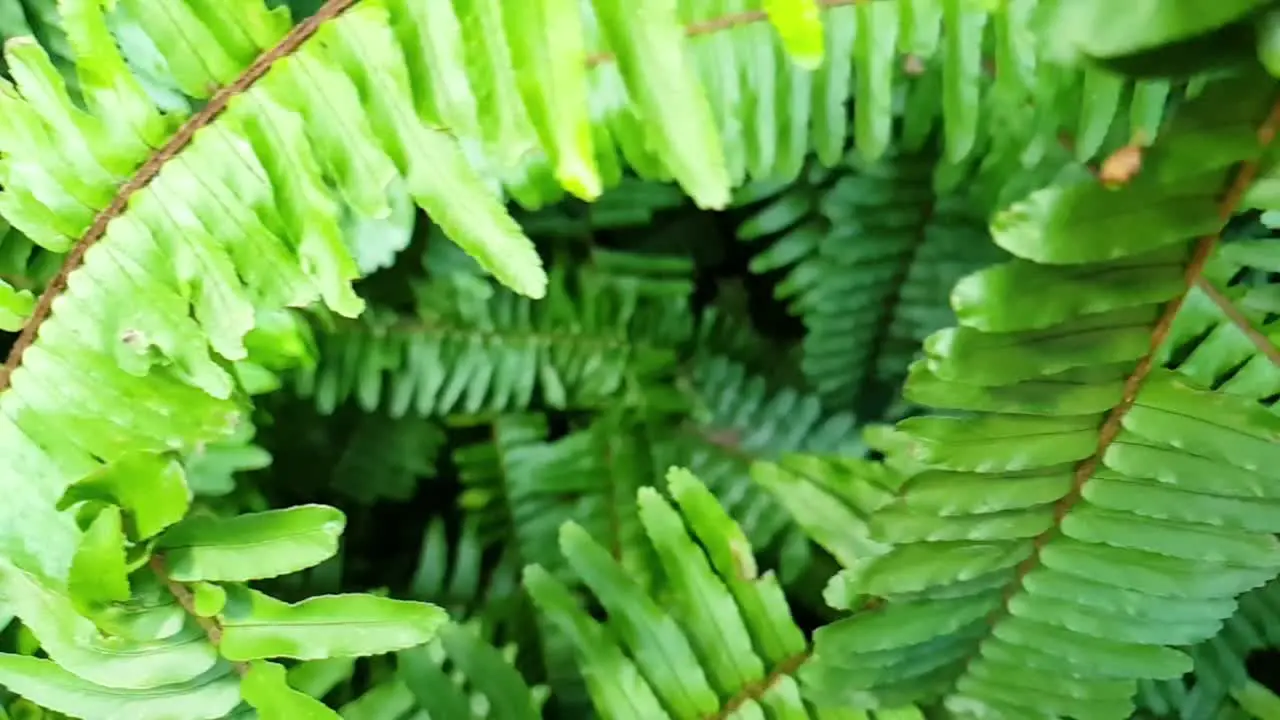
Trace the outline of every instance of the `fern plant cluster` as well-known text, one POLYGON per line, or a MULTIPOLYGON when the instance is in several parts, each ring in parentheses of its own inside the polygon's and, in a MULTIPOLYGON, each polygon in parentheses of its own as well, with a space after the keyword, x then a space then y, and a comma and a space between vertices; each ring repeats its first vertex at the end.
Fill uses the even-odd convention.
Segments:
POLYGON ((1280 715, 1265 659, 1280 642, 1280 243, 1280 179, 1274 164, 1280 120, 1280 3, 1264 0, 661 0, 0 0, 0 328, 7 353, 0 388, 0 718, 117 720, 292 719, 969 720, 1249 719, 1280 715))

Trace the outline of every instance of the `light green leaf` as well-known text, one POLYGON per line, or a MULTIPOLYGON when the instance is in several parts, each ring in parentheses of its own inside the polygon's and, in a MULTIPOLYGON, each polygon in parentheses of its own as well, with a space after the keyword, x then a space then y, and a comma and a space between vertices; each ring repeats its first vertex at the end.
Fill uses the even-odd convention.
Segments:
POLYGON ((227 518, 204 516, 188 518, 161 535, 157 550, 163 553, 170 577, 181 582, 210 581, 239 582, 283 575, 313 566, 331 557, 337 550, 339 538, 345 526, 345 516, 337 509, 319 505, 305 505, 287 509, 248 514, 227 518))
POLYGON ((722 209, 729 204, 731 183, 720 138, 709 101, 700 82, 689 66, 683 28, 679 21, 674 0, 592 0, 598 19, 609 46, 617 56, 618 69, 645 122, 652 130, 645 134, 681 186, 701 208, 722 209))
POLYGON ((764 7, 769 19, 779 34, 788 53, 799 66, 806 69, 815 69, 822 63, 824 55, 824 33, 820 9, 816 0, 765 0, 764 7))
POLYGON ((619 646, 615 638, 583 611, 566 587, 538 565, 526 567, 524 575, 525 586, 539 609, 555 627, 570 638, 582 664, 590 693, 597 707, 619 720, 647 720, 667 714, 650 684, 619 646))
POLYGON ((82 537, 72 561, 68 582, 73 598, 90 606, 116 601, 127 601, 131 595, 129 583, 122 515, 120 508, 109 506, 101 509, 82 537))
POLYGON ((290 687, 287 682, 287 674, 284 668, 278 664, 262 661, 253 661, 241 681, 241 692, 246 703, 257 709, 261 720, 337 720, 338 714, 319 701, 290 687))
POLYGON ((681 714, 702 715, 715 712, 719 702, 687 638, 674 618, 642 589, 634 579, 578 524, 568 521, 560 529, 560 548, 574 571, 593 592, 612 618, 616 618, 620 638, 656 691, 681 714))
POLYGON ((197 615, 201 617, 212 617, 221 613, 227 603, 227 595, 225 589, 213 583, 201 582, 194 584, 192 588, 193 592, 194 606, 197 615))
POLYGON ((21 330, 33 311, 36 303, 36 297, 28 290, 17 290, 4 281, 0 279, 0 331, 17 332, 21 330))
POLYGON ((413 237, 417 215, 416 208, 401 181, 397 180, 388 185, 391 198, 387 217, 372 218, 357 214, 349 210, 344 213, 343 224, 346 241, 362 274, 368 275, 378 270, 391 267, 399 253, 408 247, 413 237))
POLYGON ((515 78, 522 98, 543 146, 556 164, 556 179, 574 195, 588 201, 596 199, 601 193, 602 183, 596 161, 589 114, 585 44, 581 8, 576 0, 532 0, 528 2, 502 2, 501 10, 514 66, 520 69, 515 78))
POLYGON ((445 130, 422 126, 409 102, 410 86, 402 58, 381 14, 385 11, 370 5, 359 5, 332 24, 343 68, 371 95, 371 116, 385 118, 376 129, 388 150, 403 163, 407 187, 412 197, 450 238, 504 284, 519 293, 536 299, 546 295, 546 275, 537 251, 505 209, 501 201, 470 164, 456 138, 445 130))
POLYGON ((1120 6, 1109 0, 1072 0, 1058 3, 1059 10, 1053 21, 1054 33, 1072 42, 1076 48, 1091 56, 1105 58, 1124 56, 1190 39, 1217 29, 1242 18, 1269 4, 1268 0, 1226 0, 1209 4, 1196 0, 1132 0, 1120 6))
POLYGON ((970 154, 978 140, 982 67, 983 35, 987 17, 986 13, 972 8, 966 0, 942 0, 944 21, 947 31, 944 36, 945 60, 943 67, 943 109, 947 159, 954 163, 961 161, 970 154))
POLYGON ((51 661, 22 656, 0 654, 0 685, 47 708, 73 716, 98 720, 216 720, 230 713, 242 701, 238 680, 226 665, 211 670, 200 677, 186 683, 142 690, 123 690, 95 685, 72 674, 51 661))
POLYGON ((894 117, 893 85, 896 73, 896 45, 899 29, 899 14, 893 4, 888 2, 860 3, 857 7, 857 29, 855 44, 858 73, 855 112, 855 143, 861 156, 868 160, 875 160, 883 156, 890 144, 894 117))
POLYGON ((224 632, 220 649, 225 658, 240 661, 277 657, 313 660, 337 657, 373 655, 406 649, 430 641, 447 619, 447 614, 436 606, 367 595, 338 595, 314 597, 291 605, 252 590, 241 588, 231 591, 222 619, 224 632))
POLYGON ((79 502, 98 501, 119 505, 127 513, 125 526, 132 538, 137 541, 149 539, 180 520, 186 515, 191 499, 182 465, 168 455, 152 453, 133 453, 122 458, 68 487, 58 505, 59 509, 65 509, 79 502))

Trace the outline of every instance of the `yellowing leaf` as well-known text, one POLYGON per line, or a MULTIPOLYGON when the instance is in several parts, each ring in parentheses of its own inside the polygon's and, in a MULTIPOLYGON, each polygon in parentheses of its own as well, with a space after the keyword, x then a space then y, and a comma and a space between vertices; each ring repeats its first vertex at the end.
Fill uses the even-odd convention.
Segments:
POLYGON ((799 66, 808 69, 815 69, 822 63, 824 55, 824 36, 820 9, 816 0, 765 0, 765 9, 771 22, 779 34, 788 53, 799 66))

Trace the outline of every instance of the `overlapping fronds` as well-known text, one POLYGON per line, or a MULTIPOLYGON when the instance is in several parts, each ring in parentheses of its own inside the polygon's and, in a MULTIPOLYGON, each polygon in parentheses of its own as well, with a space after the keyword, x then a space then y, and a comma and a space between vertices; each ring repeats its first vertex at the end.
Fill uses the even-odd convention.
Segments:
POLYGON ((438 639, 427 645, 397 653, 395 667, 387 669, 386 676, 370 690, 340 707, 340 715, 345 720, 406 720, 420 718, 457 718, 461 720, 535 720, 541 717, 541 708, 547 697, 546 687, 529 687, 513 664, 517 650, 513 645, 497 649, 479 637, 472 626, 452 623, 441 628, 438 639))
POLYGON ((315 596, 291 605, 249 588, 247 582, 289 574, 324 561, 335 553, 346 519, 337 509, 314 505, 227 517, 189 511, 189 492, 181 464, 158 455, 133 454, 70 486, 58 507, 73 508, 83 533, 70 561, 65 588, 7 559, 3 565, 5 595, 50 659, 0 654, 0 684, 42 705, 76 717, 163 719, 177 715, 213 719, 233 714, 243 702, 272 717, 286 709, 332 717, 331 711, 286 686, 284 669, 267 661, 279 657, 308 660, 376 654, 408 648, 429 641, 446 616, 436 607, 366 595, 315 596))
POLYGON ((456 449, 453 456, 464 488, 460 500, 462 511, 475 518, 482 547, 507 542, 523 564, 537 563, 558 575, 564 574, 557 546, 559 526, 570 521, 584 527, 638 578, 649 574, 635 508, 634 493, 654 475, 643 439, 623 413, 601 415, 588 427, 549 441, 546 418, 538 415, 504 415, 490 424, 492 438, 456 449))
POLYGON ((753 462, 776 459, 788 453, 810 453, 860 455, 865 451, 853 430, 857 420, 851 413, 826 413, 815 395, 771 384, 763 377, 747 372, 743 366, 723 358, 709 357, 694 364, 691 384, 701 412, 685 423, 656 431, 654 452, 659 466, 684 465, 700 476, 726 509, 743 527, 754 548, 777 552, 784 581, 790 581, 802 573, 811 556, 809 540, 779 503, 749 479, 753 462))
MULTIPOLYGON (((1280 286, 1275 278, 1280 266, 1280 253, 1273 238, 1261 233, 1222 244, 1207 262, 1204 273, 1188 296, 1171 329, 1169 339, 1158 358, 1165 366, 1178 370, 1202 386, 1258 400, 1274 408, 1280 385, 1276 370, 1280 362, 1280 286)), ((1266 210, 1262 217, 1267 225, 1275 223, 1271 210, 1280 207, 1276 178, 1269 175, 1261 178, 1242 200, 1244 207, 1266 210)))
MULTIPOLYGON (((19 233, 0 241, 0 329, 24 329, 0 378, 0 592, 42 653, 0 656, 0 684, 58 713, 109 720, 334 717, 276 658, 315 660, 402 652, 394 675, 343 711, 349 717, 536 717, 541 703, 503 656, 430 605, 370 595, 325 595, 285 604, 248 584, 295 574, 335 556, 346 517, 322 504, 234 515, 231 474, 267 462, 247 430, 250 401, 302 365, 298 388, 326 412, 350 400, 393 419, 472 415, 493 437, 455 451, 466 518, 456 544, 439 522, 429 528, 412 594, 441 597, 489 631, 520 563, 545 619, 573 642, 601 713, 636 718, 818 717, 921 717, 911 703, 939 698, 957 715, 990 719, 1127 717, 1138 679, 1176 678, 1191 666, 1178 649, 1213 637, 1241 594, 1280 572, 1273 493, 1280 435, 1274 405, 1274 254, 1266 244, 1217 245, 1221 226, 1239 206, 1275 210, 1265 192, 1243 197, 1280 122, 1254 105, 1275 86, 1250 76, 1211 79, 1148 152, 1173 86, 1114 74, 1150 75, 1152 35, 1181 42, 1223 24, 1252 31, 1243 54, 1276 68, 1261 0, 1196 17, 1163 10, 1134 43, 1102 27, 1099 0, 1041 17, 1033 0, 983 4, 962 0, 537 0, 330 0, 296 27, 283 5, 258 0, 57 0, 64 40, 51 56, 30 37, 7 41, 0 91, 0 213, 19 233), (777 502, 745 479, 750 462, 791 452, 854 453, 851 415, 824 416, 819 401, 705 357, 715 324, 694 317, 689 261, 567 249, 550 276, 503 199, 536 209, 569 194, 593 200, 631 171, 642 180, 673 181, 701 208, 725 208, 736 184, 796 179, 812 152, 825 167, 844 163, 850 138, 867 164, 839 179, 817 206, 830 232, 813 234, 784 201, 770 228, 788 231, 756 265, 790 269, 797 307, 811 322, 809 378, 840 406, 858 403, 871 383, 895 384, 921 336, 949 320, 935 294, 988 247, 970 209, 1024 194, 1028 177, 1117 150, 1141 162, 1118 175, 1106 166, 1032 193, 993 224, 996 244, 1019 258, 963 280, 953 298, 959 326, 931 336, 906 385, 910 400, 956 413, 906 420, 887 444, 889 464, 794 458, 756 468, 766 485, 809 489, 777 502), (415 204, 505 290, 476 273, 428 271, 413 316, 366 308, 352 281, 389 263, 409 242, 415 204), (748 537, 785 558, 809 552, 805 528, 845 566, 827 597, 856 615, 820 631, 810 651, 773 576, 757 576, 748 537), (1067 39, 1101 64, 1082 70, 1040 55, 1035 43, 1065 17, 1067 39), (673 452, 708 474, 710 489, 680 472, 669 483, 678 511, 649 484, 656 464, 673 452), (293 310, 321 305, 341 318, 315 349, 293 310), (826 498, 831 519, 788 528, 781 507, 826 498), (590 621, 567 588, 575 576, 606 609, 607 623, 590 621), (909 164, 939 130, 939 172, 909 164), (568 410, 560 438, 527 410, 568 410), (946 194, 967 177, 983 201, 952 205, 946 194), (54 253, 67 258, 35 303, 54 253), (710 412, 683 423, 690 395, 710 412), (888 297, 896 308, 865 320, 888 297)), ((359 502, 406 497, 440 443, 435 419, 412 428, 425 462, 391 467, 377 486, 350 479, 338 486, 359 502)), ((404 439, 371 424, 368 434, 402 457, 404 439)), ((338 475, 356 479, 369 471, 353 456, 338 475)), ((51 5, 0 0, 2 12, 51 5)))
POLYGON ((936 158, 921 154, 898 156, 869 166, 855 158, 837 173, 814 172, 808 183, 793 184, 758 208, 739 229, 739 238, 753 241, 772 236, 772 243, 753 259, 751 269, 760 273, 785 270, 776 294, 806 325, 802 361, 805 376, 831 408, 852 409, 896 391, 926 335, 955 321, 946 300, 949 288, 962 276, 999 258, 999 252, 989 241, 980 211, 967 196, 935 191, 933 176, 936 158))
POLYGON ((373 310, 358 322, 345 323, 319 340, 318 363, 298 373, 294 389, 303 397, 313 397, 322 414, 330 412, 351 397, 366 411, 382 408, 393 418, 411 413, 423 416, 544 408, 577 409, 658 402, 649 391, 670 381, 676 367, 676 348, 693 333, 687 302, 692 289, 686 260, 677 268, 685 277, 653 279, 600 266, 583 268, 571 282, 564 272, 552 272, 549 295, 536 303, 479 278, 463 274, 447 274, 419 287, 417 315, 413 317, 373 310))
MULTIPOLYGON (((1280 583, 1275 581, 1241 596, 1238 610, 1227 620, 1217 635, 1189 649, 1194 662, 1194 674, 1185 678, 1161 681, 1143 681, 1138 695, 1141 706, 1158 717, 1175 717, 1195 720, 1233 717, 1231 709, 1243 705, 1250 706, 1256 698, 1266 697, 1266 691, 1250 677, 1247 662, 1251 653, 1280 646, 1280 583)), ((1266 717, 1261 714, 1244 717, 1266 717)))
MULTIPOLYGON (((604 717, 641 719, 674 718, 693 720, 736 717, 854 718, 859 716, 841 708, 815 708, 802 698, 793 674, 809 658, 804 636, 795 624, 779 584, 772 574, 758 574, 747 538, 706 488, 686 470, 673 469, 668 476, 668 489, 676 507, 652 487, 640 491, 638 502, 644 530, 659 560, 665 583, 650 594, 610 557, 608 551, 573 523, 562 528, 560 544, 566 560, 603 608, 608 618, 602 623, 589 617, 560 581, 538 565, 529 567, 524 575, 527 586, 544 615, 573 639, 596 710, 604 717)), ((882 718, 921 718, 914 708, 878 714, 882 718)))
POLYGON ((1253 178, 1258 158, 1273 139, 1280 113, 1268 110, 1272 83, 1249 72, 1209 84, 1196 101, 1183 107, 1138 176, 1120 187, 1107 187, 1085 173, 1030 195, 993 221, 994 240, 1020 259, 971 275, 958 285, 952 299, 961 325, 931 336, 905 387, 908 399, 956 413, 909 419, 899 424, 888 462, 907 477, 895 500, 877 513, 875 539, 891 547, 859 560, 839 575, 830 591, 866 609, 819 631, 807 678, 819 699, 863 705, 938 697, 959 716, 990 718, 1128 718, 1138 679, 1176 678, 1191 668, 1190 657, 1175 648, 1211 638, 1235 607, 1235 596, 1270 580, 1280 568, 1271 476, 1280 458, 1276 417, 1248 398, 1198 387, 1156 363, 1169 327, 1218 243, 1218 234, 1253 178))

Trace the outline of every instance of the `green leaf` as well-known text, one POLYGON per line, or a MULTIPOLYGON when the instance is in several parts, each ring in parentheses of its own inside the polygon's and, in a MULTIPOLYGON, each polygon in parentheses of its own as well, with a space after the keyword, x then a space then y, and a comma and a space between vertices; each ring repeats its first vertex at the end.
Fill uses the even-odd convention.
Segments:
POLYGON ((138 541, 150 538, 183 519, 190 505, 190 496, 183 467, 171 455, 151 453, 134 453, 121 458, 70 486, 59 501, 58 509, 65 509, 79 502, 101 501, 118 505, 126 512, 126 527, 131 537, 138 541))
MULTIPOLYGON (((443 665, 440 648, 427 645, 400 652, 397 657, 397 673, 402 685, 411 691, 419 707, 434 717, 466 717, 471 711, 470 701, 463 688, 458 685, 443 665)), ((440 632, 445 632, 449 625, 440 632)))
POLYGON ((166 567, 171 578, 181 582, 211 581, 238 582, 279 576, 313 566, 335 555, 346 518, 338 509, 319 505, 305 505, 286 509, 241 515, 228 518, 204 516, 188 518, 163 534, 156 549, 164 554, 166 567))
POLYGON ((473 168, 455 137, 446 131, 422 126, 409 102, 410 87, 402 56, 378 8, 359 5, 333 24, 336 48, 343 67, 368 94, 372 114, 384 119, 380 129, 384 146, 403 163, 408 192, 449 237, 505 285, 532 298, 542 298, 546 291, 546 275, 534 246, 508 214, 501 201, 473 168))
POLYGON ((0 279, 0 331, 17 332, 21 330, 33 311, 36 303, 36 297, 28 290, 16 290, 10 285, 0 279))
POLYGON ((596 161, 589 114, 585 43, 580 5, 574 0, 532 0, 518 3, 502 2, 501 10, 514 66, 520 69, 515 78, 534 128, 555 164, 556 179, 571 193, 584 200, 595 200, 602 192, 602 182, 596 161))
POLYGON ((76 717, 106 720, 216 720, 227 715, 241 702, 239 681, 227 666, 215 668, 190 682, 143 690, 122 690, 93 684, 63 669, 51 661, 22 656, 0 654, 0 685, 47 708, 76 717))
POLYGON ((981 84, 983 36, 987 13, 967 7, 968 0, 942 0, 944 21, 947 31, 944 36, 945 60, 943 67, 943 111, 947 159, 955 164, 970 155, 978 140, 981 84))
POLYGON ((445 612, 431 605, 358 594, 314 597, 291 605, 252 590, 240 588, 230 593, 222 619, 223 635, 220 649, 224 657, 238 662, 275 657, 286 657, 305 660, 380 654, 409 648, 430 641, 447 619, 445 612))
POLYGON ((567 588, 538 565, 526 567, 524 575, 525 587, 541 612, 563 633, 570 638, 580 658, 585 677, 590 678, 588 689, 597 707, 618 720, 647 720, 668 714, 649 683, 619 646, 613 633, 608 632, 583 611, 567 588))
POLYGON ((890 144, 894 117, 893 85, 896 72, 896 45, 899 29, 899 13, 892 3, 860 3, 857 7, 857 29, 855 44, 858 69, 855 114, 855 145, 863 158, 873 161, 883 156, 890 144))
POLYGON ((241 692, 246 703, 257 709, 261 720, 336 720, 339 715, 319 701, 290 687, 287 682, 287 674, 284 668, 278 664, 262 661, 253 661, 241 681, 241 692))
POLYGON ((662 697, 685 714, 715 712, 719 702, 689 642, 675 619, 653 599, 643 593, 641 588, 581 526, 569 521, 560 528, 560 548, 574 571, 594 593, 611 617, 616 618, 620 638, 662 697))
POLYGON ((125 549, 126 542, 121 511, 119 507, 105 507, 98 512, 96 517, 86 530, 73 558, 68 581, 69 588, 74 598, 90 606, 129 599, 131 595, 125 549))
POLYGON ((1226 0, 1209 4, 1194 0, 1134 0, 1119 6, 1108 0, 1074 0, 1058 3, 1059 10, 1053 25, 1055 33, 1072 42, 1076 48, 1091 56, 1102 58, 1119 57, 1157 48, 1203 35, 1241 19, 1270 4, 1268 0, 1226 0))
POLYGON ((196 614, 201 617, 212 617, 220 614, 225 607, 227 600, 227 595, 225 589, 213 583, 199 582, 192 586, 194 606, 196 614))
POLYGON ((481 641, 471 630, 453 623, 441 627, 440 638, 449 658, 468 680, 473 690, 482 694, 490 702, 490 717, 494 720, 537 720, 540 714, 528 687, 515 667, 504 660, 500 652, 492 646, 481 641))
POLYGON ((652 129, 645 135, 681 186, 700 207, 719 210, 729 205, 731 183, 712 109, 700 81, 688 65, 683 26, 679 23, 674 0, 592 0, 602 31, 617 57, 618 69, 644 120, 652 129))
POLYGON ((824 54, 824 33, 820 9, 816 0, 765 0, 764 7, 770 21, 781 37, 784 47, 796 64, 803 68, 811 70, 816 69, 822 63, 824 54))

